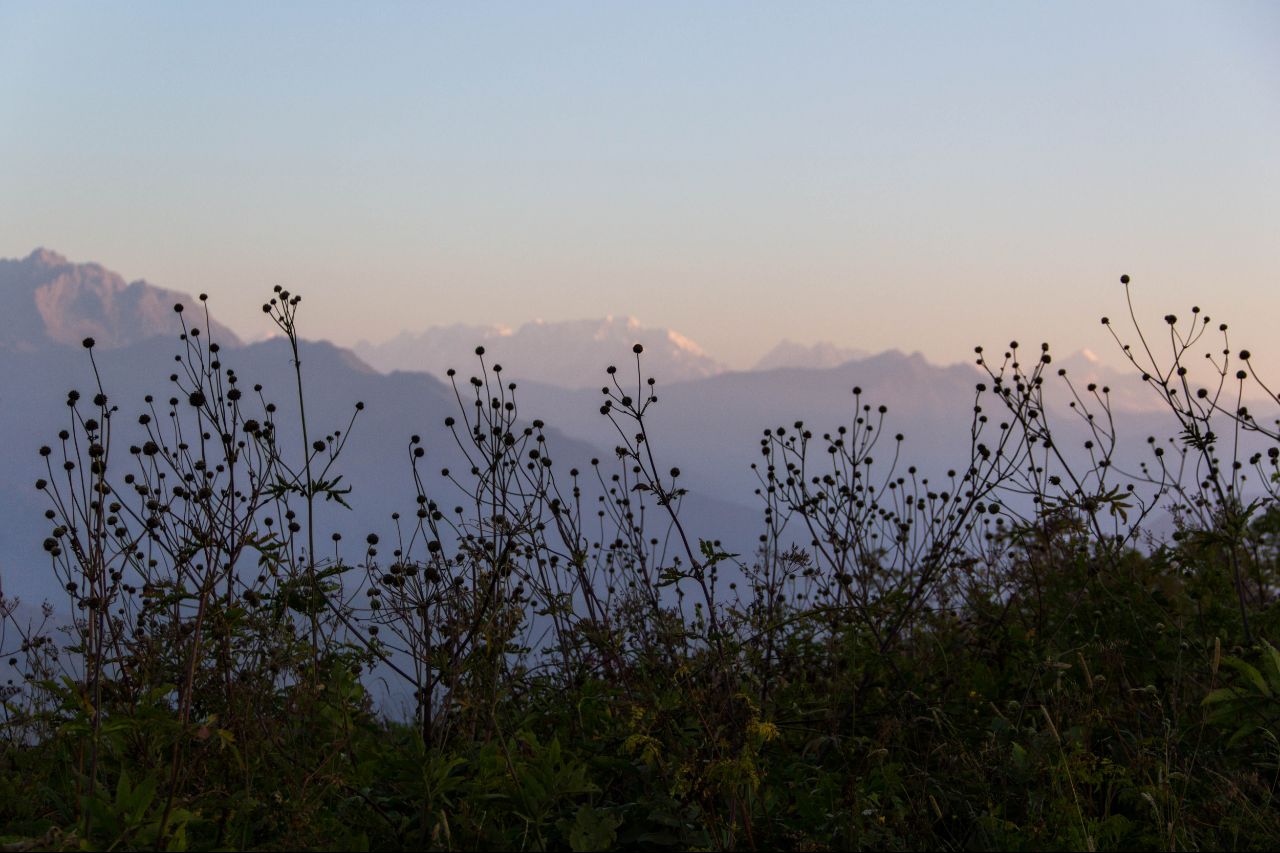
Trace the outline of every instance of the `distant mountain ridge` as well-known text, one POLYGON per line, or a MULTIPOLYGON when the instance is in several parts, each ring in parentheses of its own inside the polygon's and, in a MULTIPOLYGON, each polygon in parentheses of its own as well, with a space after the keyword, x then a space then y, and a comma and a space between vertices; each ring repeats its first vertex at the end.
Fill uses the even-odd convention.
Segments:
POLYGON ((798 368, 821 369, 836 367, 849 362, 868 357, 871 353, 860 349, 840 346, 827 342, 808 344, 797 343, 785 338, 755 363, 753 370, 769 370, 781 368, 798 368))
MULTIPOLYGON (((757 374, 782 369, 825 370, 886 355, 825 342, 806 344, 783 339, 748 371, 735 371, 704 351, 697 343, 673 329, 643 326, 635 317, 610 316, 599 320, 533 321, 517 327, 456 324, 402 332, 384 343, 361 342, 343 354, 354 370, 423 372, 440 379, 448 368, 469 369, 477 346, 485 346, 487 364, 501 363, 511 379, 574 389, 596 389, 606 366, 632 364, 634 343, 644 344, 644 371, 665 383, 691 382, 731 373, 757 374)), ((171 335, 174 328, 173 305, 185 305, 188 324, 206 326, 202 304, 193 296, 138 280, 132 282, 96 263, 75 263, 53 250, 38 248, 22 259, 0 259, 0 351, 33 352, 52 346, 78 346, 85 337, 93 337, 102 351, 171 335)), ((1083 351, 1059 359, 1054 366, 1067 366, 1073 379, 1111 387, 1113 403, 1126 408, 1147 408, 1160 402, 1129 373, 1101 363, 1091 352, 1083 351)), ((243 347, 245 340, 214 319, 207 330, 225 347, 243 347)), ((914 354, 909 359, 917 373, 948 369, 914 354)))
POLYGON ((375 368, 385 371, 412 370, 440 375, 450 367, 460 368, 472 355, 476 346, 484 346, 491 363, 501 363, 515 378, 573 387, 589 387, 596 384, 596 374, 610 364, 622 366, 633 359, 632 347, 638 342, 645 347, 645 357, 651 368, 673 381, 698 379, 724 372, 727 367, 706 354, 696 343, 674 330, 643 326, 636 318, 607 316, 603 319, 549 322, 535 321, 513 328, 497 325, 453 325, 432 327, 419 332, 403 332, 380 345, 362 341, 353 350, 375 368))
MULTIPOLYGON (((38 248, 23 259, 0 259, 0 349, 28 352, 54 345, 74 345, 91 336, 102 349, 122 348, 152 338, 171 334, 174 305, 180 303, 190 311, 200 304, 186 294, 160 288, 141 280, 128 283, 119 275, 95 263, 74 263, 58 253, 38 248)), ((229 329, 214 320, 208 330, 222 346, 238 346, 241 340, 229 329)), ((201 311, 197 325, 206 325, 201 311)))

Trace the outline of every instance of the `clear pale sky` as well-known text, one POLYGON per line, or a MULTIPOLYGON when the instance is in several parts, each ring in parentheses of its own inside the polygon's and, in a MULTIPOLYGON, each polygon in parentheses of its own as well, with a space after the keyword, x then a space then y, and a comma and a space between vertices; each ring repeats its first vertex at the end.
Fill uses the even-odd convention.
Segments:
POLYGON ((39 245, 169 287, 210 293, 222 318, 250 334, 260 329, 262 296, 277 282, 304 293, 309 334, 347 343, 441 323, 552 320, 626 314, 683 331, 720 359, 744 366, 781 338, 921 351, 938 362, 965 359, 975 343, 1051 340, 1060 349, 1107 348, 1097 318, 1121 313, 1120 273, 1131 273, 1150 318, 1198 304, 1235 327, 1238 341, 1280 363, 1280 3, 728 3, 616 4, 18 3, 0 0, 0 256, 22 256, 39 245))

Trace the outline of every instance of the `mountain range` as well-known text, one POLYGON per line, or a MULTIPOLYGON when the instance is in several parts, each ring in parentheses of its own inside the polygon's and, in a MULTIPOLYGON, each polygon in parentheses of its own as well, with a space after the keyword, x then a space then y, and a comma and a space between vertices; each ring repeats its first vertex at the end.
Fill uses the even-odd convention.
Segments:
MULTIPOLYGON (((415 332, 402 332, 380 344, 361 340, 352 349, 369 364, 384 372, 403 370, 440 374, 458 363, 459 355, 470 355, 476 346, 484 346, 492 361, 512 366, 519 378, 570 388, 593 387, 600 366, 630 362, 634 343, 643 344, 647 369, 669 382, 697 380, 729 372, 730 367, 707 354, 696 342, 675 330, 643 326, 637 318, 608 316, 603 319, 560 322, 534 321, 515 328, 498 325, 439 325, 415 332)), ((805 344, 782 340, 751 367, 757 371, 785 368, 830 368, 869 356, 867 351, 825 342, 805 344)))
POLYGON ((632 347, 638 342, 645 347, 646 360, 652 369, 674 381, 702 378, 723 372, 727 368, 704 353, 698 345, 673 330, 643 327, 636 318, 608 316, 601 320, 558 322, 531 321, 514 329, 505 326, 453 325, 432 327, 418 332, 403 332, 382 344, 358 343, 353 350, 368 363, 382 371, 400 370, 421 371, 441 376, 448 367, 461 367, 460 359, 469 358, 477 346, 483 346, 490 363, 501 363, 517 379, 532 380, 569 387, 593 386, 599 366, 632 360, 632 347))
MULTIPOLYGON (((486 347, 485 364, 504 361, 507 375, 517 379, 521 418, 549 423, 549 443, 563 464, 584 467, 593 456, 609 461, 617 434, 599 411, 607 364, 634 365, 633 343, 645 343, 641 372, 658 380, 650 430, 661 466, 679 466, 690 492, 685 507, 692 526, 749 554, 762 512, 753 493, 761 430, 803 419, 819 433, 849 422, 855 414, 852 387, 861 386, 861 402, 888 406, 886 429, 906 434, 905 457, 928 472, 966 464, 975 383, 983 376, 973 364, 935 366, 919 355, 892 351, 871 355, 828 345, 781 344, 753 370, 733 372, 675 331, 645 328, 633 320, 608 318, 602 321, 527 324, 517 329, 457 326, 400 336, 384 345, 362 345, 354 352, 323 342, 305 342, 302 353, 309 419, 321 430, 345 426, 357 401, 366 404, 345 451, 342 470, 353 489, 350 512, 331 510, 324 523, 352 536, 388 528, 390 513, 410 507, 415 493, 408 463, 409 436, 422 434, 435 471, 459 458, 442 422, 458 408, 453 389, 441 378, 445 367, 456 367, 463 378, 480 369, 474 346, 486 347)), ((53 252, 39 249, 21 260, 0 260, 0 436, 7 450, 0 457, 0 591, 33 599, 57 594, 42 551, 44 498, 31 485, 44 471, 36 450, 66 424, 65 391, 91 389, 94 375, 79 342, 93 336, 101 350, 95 358, 106 389, 130 423, 147 393, 165 393, 181 328, 172 306, 183 304, 187 320, 206 327, 201 300, 140 281, 131 283, 97 264, 74 264, 53 252)), ((288 412, 293 404, 290 352, 279 338, 248 344, 212 318, 206 332, 223 347, 221 359, 288 412)), ((1118 410, 1129 413, 1135 443, 1148 434, 1147 391, 1136 377, 1114 373, 1084 353, 1063 360, 1077 379, 1112 383, 1118 410)), ((427 484, 442 494, 452 487, 437 477, 427 484)))

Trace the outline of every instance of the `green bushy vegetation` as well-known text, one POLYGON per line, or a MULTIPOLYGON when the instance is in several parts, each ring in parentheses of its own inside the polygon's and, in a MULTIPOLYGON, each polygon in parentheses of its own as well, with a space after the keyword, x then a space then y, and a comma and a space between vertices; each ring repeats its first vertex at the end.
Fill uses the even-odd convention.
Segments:
MULTIPOLYGON (((1083 849, 1273 849, 1280 845, 1280 657, 1275 599, 1280 568, 1279 433, 1240 402, 1246 385, 1277 399, 1197 309, 1190 325, 1171 316, 1159 357, 1136 322, 1123 351, 1169 409, 1175 438, 1152 442, 1141 469, 1121 472, 1107 388, 1079 387, 1053 367, 1048 348, 977 356, 987 378, 976 387, 969 460, 934 481, 902 463, 886 412, 856 395, 850 422, 827 433, 796 423, 763 431, 756 464, 763 520, 755 554, 731 554, 681 517, 681 472, 662 465, 647 426, 656 386, 636 364, 608 372, 601 413, 618 427, 615 457, 572 469, 557 461, 542 423, 521 420, 513 388, 482 355, 471 382, 455 382, 458 410, 441 435, 454 445, 451 496, 431 495, 426 441, 409 439, 407 467, 418 501, 354 550, 318 526, 316 505, 358 501, 340 478, 342 446, 360 418, 320 436, 306 419, 300 367, 296 399, 278 408, 224 365, 218 345, 185 324, 173 394, 126 418, 101 387, 68 397, 68 426, 45 455, 49 568, 65 586, 70 618, 47 606, 43 625, 21 620, 8 601, 0 647, 15 672, 0 715, 0 849, 1083 849), (1075 418, 1088 443, 1060 446, 1062 418, 1075 418), (1188 356, 1207 346, 1206 370, 1188 356)), ((280 290, 266 307, 298 354, 297 297, 280 290)))

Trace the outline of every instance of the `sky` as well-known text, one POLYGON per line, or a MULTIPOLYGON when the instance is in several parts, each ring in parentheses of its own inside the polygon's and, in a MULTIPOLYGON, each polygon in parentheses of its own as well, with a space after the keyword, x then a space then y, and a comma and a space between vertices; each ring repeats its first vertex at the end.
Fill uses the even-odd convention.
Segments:
POLYGON ((1130 273, 1145 321, 1198 304, 1280 372, 1280 9, 1277 3, 832 3, 102 4, 0 0, 0 257, 24 256, 38 245, 173 289, 208 292, 221 319, 252 336, 262 330, 261 301, 275 283, 304 294, 303 332, 347 344, 444 323, 505 323, 628 315, 679 330, 731 365, 746 366, 781 339, 921 351, 938 363, 968 359, 975 344, 1049 340, 1060 350, 1114 350, 1097 319, 1123 312, 1119 274, 1130 273))

